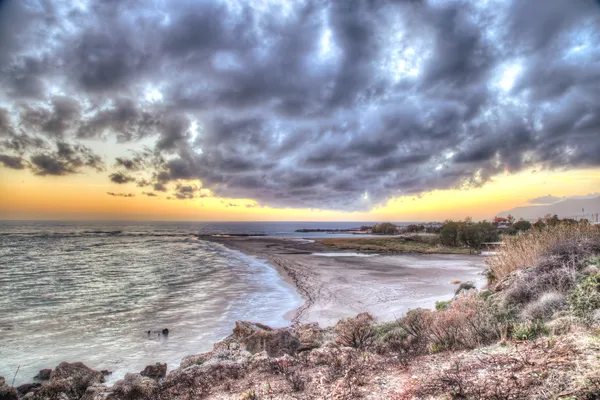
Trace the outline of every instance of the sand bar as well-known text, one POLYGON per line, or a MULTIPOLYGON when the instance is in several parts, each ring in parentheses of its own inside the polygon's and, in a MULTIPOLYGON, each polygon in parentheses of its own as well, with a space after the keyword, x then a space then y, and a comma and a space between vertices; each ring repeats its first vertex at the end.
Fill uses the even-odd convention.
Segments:
POLYGON ((372 313, 379 321, 389 321, 402 316, 410 309, 421 307, 433 308, 436 301, 452 299, 456 285, 451 280, 474 281, 481 287, 484 283, 485 258, 481 256, 446 254, 418 254, 412 253, 376 255, 368 257, 360 257, 353 251, 336 250, 316 242, 266 237, 203 237, 202 240, 211 240, 265 261, 277 268, 287 281, 293 284, 305 300, 304 305, 289 315, 291 322, 317 322, 322 326, 334 325, 340 318, 352 316, 365 311, 372 313))

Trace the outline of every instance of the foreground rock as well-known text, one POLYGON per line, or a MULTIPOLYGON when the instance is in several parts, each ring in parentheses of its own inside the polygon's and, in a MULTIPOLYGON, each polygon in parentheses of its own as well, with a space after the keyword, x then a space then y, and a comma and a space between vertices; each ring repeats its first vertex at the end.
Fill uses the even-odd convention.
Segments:
POLYGON ((47 400, 51 399, 66 400, 80 400, 85 393, 88 387, 101 384, 105 381, 102 373, 89 368, 84 364, 80 362, 72 363, 63 362, 50 372, 49 379, 40 386, 36 388, 30 387, 28 393, 23 397, 32 400, 47 400))
POLYGON ((167 363, 157 363, 154 365, 150 365, 146 366, 144 370, 139 375, 146 377, 153 379, 157 381, 164 378, 166 376, 167 368, 167 363))
POLYGON ((16 389, 12 387, 8 386, 8 385, 5 380, 5 378, 0 376, 0 400, 18 400, 18 394, 16 389))

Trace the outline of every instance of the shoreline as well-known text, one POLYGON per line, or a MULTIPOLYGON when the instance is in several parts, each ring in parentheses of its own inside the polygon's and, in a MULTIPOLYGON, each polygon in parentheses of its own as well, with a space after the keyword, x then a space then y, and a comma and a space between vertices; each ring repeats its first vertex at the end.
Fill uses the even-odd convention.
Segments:
POLYGON ((371 313, 381 322, 393 320, 405 314, 408 309, 423 307, 433 308, 436 301, 452 299, 456 287, 451 280, 474 281, 481 287, 485 280, 482 273, 486 266, 482 256, 447 254, 385 253, 369 252, 370 257, 359 257, 346 251, 326 246, 318 241, 271 237, 204 237, 200 239, 216 243, 266 262, 277 271, 285 282, 293 286, 304 301, 301 306, 286 313, 284 317, 293 325, 317 321, 322 326, 331 326, 341 319, 366 311, 371 313))

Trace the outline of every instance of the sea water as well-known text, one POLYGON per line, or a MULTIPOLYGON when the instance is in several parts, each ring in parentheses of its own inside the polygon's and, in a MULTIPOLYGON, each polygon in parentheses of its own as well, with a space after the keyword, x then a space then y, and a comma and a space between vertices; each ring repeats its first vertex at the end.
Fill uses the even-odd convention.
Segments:
POLYGON ((150 363, 165 362, 173 370, 184 356, 210 350, 214 343, 230 333, 236 320, 259 321, 276 327, 289 325, 285 315, 303 303, 293 287, 284 282, 276 270, 264 262, 200 238, 197 234, 218 233, 282 233, 292 235, 296 225, 266 224, 137 223, 121 222, 4 222, 0 223, 0 374, 10 382, 18 369, 15 385, 30 382, 39 369, 53 367, 64 361, 80 361, 93 368, 113 370, 109 383, 123 377, 126 372, 138 372, 150 363), (168 337, 159 333, 165 328, 169 330, 168 337))

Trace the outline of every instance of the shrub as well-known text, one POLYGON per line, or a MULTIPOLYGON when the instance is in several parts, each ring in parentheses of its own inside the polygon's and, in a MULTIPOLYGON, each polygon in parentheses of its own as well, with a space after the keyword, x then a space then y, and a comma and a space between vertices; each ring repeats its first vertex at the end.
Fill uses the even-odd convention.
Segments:
POLYGON ((532 224, 528 221, 524 220, 520 220, 516 222, 511 226, 517 231, 520 232, 525 232, 530 230, 532 226, 532 224))
POLYGON ((548 328, 544 323, 537 321, 532 322, 526 322, 513 325, 512 335, 513 339, 522 340, 532 340, 550 333, 548 328))
POLYGON ((373 344, 375 333, 373 326, 374 318, 370 313, 362 313, 353 318, 347 318, 339 321, 335 328, 335 341, 342 346, 351 347, 362 349, 366 348, 373 344))
POLYGON ((526 320, 546 320, 552 317, 554 313, 567 307, 567 303, 564 295, 558 292, 547 292, 535 301, 528 304, 522 312, 522 317, 526 320))
POLYGON ((467 282, 462 282, 455 291, 455 295, 457 295, 464 291, 466 291, 477 288, 474 282, 469 281, 467 282))
POLYGON ((435 309, 438 311, 442 311, 447 309, 451 302, 452 301, 437 301, 435 305, 435 309))
POLYGON ((430 350, 439 351, 447 349, 473 348, 481 345, 490 343, 498 339, 500 331, 494 318, 496 313, 492 302, 484 300, 475 293, 467 293, 452 302, 447 309, 434 313, 430 329, 430 350))
POLYGON ((597 275, 590 276, 584 279, 581 283, 572 293, 569 300, 570 309, 575 316, 589 321, 593 316, 594 311, 600 309, 600 274, 595 274, 597 275))
POLYGON ((550 254, 560 255, 563 261, 568 261, 573 264, 600 253, 600 229, 595 226, 582 224, 574 225, 561 224, 556 226, 546 227, 542 229, 534 229, 519 236, 509 237, 504 237, 504 246, 499 249, 497 255, 486 259, 490 269, 489 279, 491 283, 500 281, 513 271, 535 265, 542 256, 550 254))

